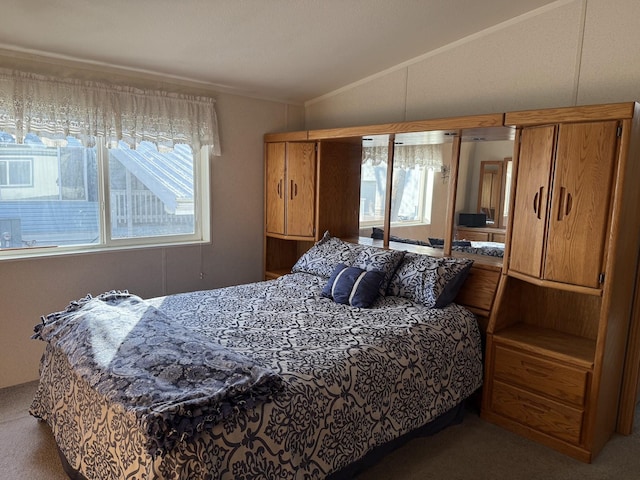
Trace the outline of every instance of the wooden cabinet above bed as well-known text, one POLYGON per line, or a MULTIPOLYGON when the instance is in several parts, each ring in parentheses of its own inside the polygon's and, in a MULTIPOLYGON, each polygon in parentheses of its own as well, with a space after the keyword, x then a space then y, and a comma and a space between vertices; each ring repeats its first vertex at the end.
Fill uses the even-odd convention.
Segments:
POLYGON ((301 141, 301 137, 299 133, 270 135, 265 137, 265 279, 273 278, 289 272, 297 259, 328 230, 335 236, 346 237, 357 236, 359 197, 359 190, 352 187, 359 182, 359 169, 361 158, 361 148, 358 143, 350 141, 301 141))
POLYGON ((509 270, 553 282, 598 288, 604 276, 604 265, 606 234, 609 228, 612 180, 621 130, 617 119, 596 122, 566 123, 526 127, 521 131, 518 184, 516 193, 509 270))
POLYGON ((266 145, 265 175, 265 191, 266 199, 265 222, 267 234, 276 234, 280 235, 313 238, 314 234, 315 175, 316 155, 316 146, 314 142, 274 142, 266 145))

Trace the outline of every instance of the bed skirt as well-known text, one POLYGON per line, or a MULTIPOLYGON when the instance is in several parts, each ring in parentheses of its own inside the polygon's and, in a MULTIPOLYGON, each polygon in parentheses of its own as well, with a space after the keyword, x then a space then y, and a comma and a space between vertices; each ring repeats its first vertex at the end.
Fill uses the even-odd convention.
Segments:
MULTIPOLYGON (((357 475, 376 464, 385 456, 400 448, 413 439, 423 437, 431 436, 451 426, 462 423, 465 413, 467 400, 460 403, 451 409, 427 424, 385 444, 375 448, 359 460, 328 476, 326 480, 351 480, 357 475)), ((62 452, 56 445, 57 450, 64 470, 71 480, 87 480, 85 476, 71 466, 62 452)))

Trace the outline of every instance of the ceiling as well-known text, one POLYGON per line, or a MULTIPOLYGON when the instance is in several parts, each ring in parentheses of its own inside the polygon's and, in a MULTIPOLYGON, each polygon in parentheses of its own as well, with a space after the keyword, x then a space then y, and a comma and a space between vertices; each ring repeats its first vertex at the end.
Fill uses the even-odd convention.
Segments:
POLYGON ((1 0, 0 48, 25 53, 42 55, 161 75, 203 84, 227 92, 300 104, 420 56, 485 29, 553 2, 547 0, 194 0, 1 0))

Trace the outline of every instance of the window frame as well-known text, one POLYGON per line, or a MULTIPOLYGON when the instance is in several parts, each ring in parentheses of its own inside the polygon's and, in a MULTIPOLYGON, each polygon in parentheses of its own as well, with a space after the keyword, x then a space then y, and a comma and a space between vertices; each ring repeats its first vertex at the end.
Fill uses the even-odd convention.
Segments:
MULTIPOLYGON (((72 245, 38 245, 0 249, 0 261, 17 259, 105 252, 145 248, 174 247, 211 243, 211 232, 210 199, 211 195, 210 160, 212 153, 211 147, 206 145, 201 147, 199 152, 194 152, 193 158, 194 186, 194 232, 190 234, 180 234, 160 235, 144 237, 112 238, 111 225, 111 216, 108 149, 104 139, 98 136, 96 143, 97 182, 99 238, 97 243, 92 243, 72 245)), ((33 164, 31 170, 33 184, 33 164)), ((13 188, 5 185, 1 188, 13 188)))
POLYGON ((1 176, 0 177, 0 187, 5 188, 27 188, 33 186, 33 158, 14 158, 8 157, 0 160, 0 169, 4 168, 6 175, 7 183, 2 183, 1 176), (29 166, 29 183, 11 183, 11 163, 27 163, 29 166), (4 167, 1 165, 4 164, 4 167))

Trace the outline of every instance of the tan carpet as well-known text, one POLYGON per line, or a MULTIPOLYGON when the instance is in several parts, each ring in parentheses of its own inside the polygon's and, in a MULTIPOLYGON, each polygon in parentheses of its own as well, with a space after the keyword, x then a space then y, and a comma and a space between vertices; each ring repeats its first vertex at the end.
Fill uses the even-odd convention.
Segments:
MULTIPOLYGON (((426 480, 430 479, 473 480, 517 479, 522 480, 640 480, 640 407, 636 412, 636 428, 631 436, 615 435, 592 464, 584 464, 483 421, 470 411, 461 425, 454 426, 432 437, 416 439, 384 458, 359 476, 357 480, 426 480)), ((30 383, 0 390, 0 480, 63 480, 67 478, 62 469, 49 428, 29 415, 27 411, 37 383, 30 383)))

